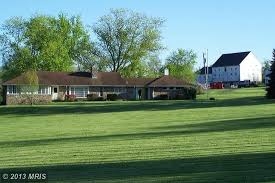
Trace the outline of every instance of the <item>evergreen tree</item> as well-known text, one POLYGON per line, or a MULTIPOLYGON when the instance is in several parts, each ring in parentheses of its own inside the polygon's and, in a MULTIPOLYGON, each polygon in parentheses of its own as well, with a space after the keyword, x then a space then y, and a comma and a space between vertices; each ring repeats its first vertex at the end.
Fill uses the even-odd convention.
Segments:
POLYGON ((267 85, 266 92, 267 90, 266 97, 270 99, 275 99, 275 49, 273 49, 273 57, 271 63, 272 63, 271 68, 270 67, 271 72, 269 76, 270 77, 269 81, 267 85))

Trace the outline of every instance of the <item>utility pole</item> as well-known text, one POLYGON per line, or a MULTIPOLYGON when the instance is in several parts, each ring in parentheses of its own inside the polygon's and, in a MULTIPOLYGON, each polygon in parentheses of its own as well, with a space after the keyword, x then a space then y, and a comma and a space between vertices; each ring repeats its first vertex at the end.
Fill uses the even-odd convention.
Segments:
POLYGON ((203 53, 203 59, 205 71, 205 81, 206 93, 207 101, 208 99, 208 71, 209 73, 208 68, 208 48, 206 52, 207 53, 203 53))
POLYGON ((207 50, 207 54, 206 52, 207 56, 206 69, 207 67, 206 71, 207 69, 206 78, 206 89, 207 101, 208 99, 208 75, 209 71, 208 64, 208 48, 207 50))

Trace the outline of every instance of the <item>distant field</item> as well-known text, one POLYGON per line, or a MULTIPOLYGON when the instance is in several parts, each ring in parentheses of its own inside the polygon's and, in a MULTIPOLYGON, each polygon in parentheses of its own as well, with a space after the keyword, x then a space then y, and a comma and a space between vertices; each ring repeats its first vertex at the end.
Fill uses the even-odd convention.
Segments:
POLYGON ((263 88, 248 88, 246 89, 218 90, 209 90, 209 97, 215 97, 216 101, 205 101, 206 95, 198 96, 198 101, 152 101, 77 103, 60 103, 42 106, 0 106, 0 173, 11 171, 46 171, 49 176, 49 182, 202 182, 270 182, 275 181, 275 102, 263 98, 265 92, 263 88))

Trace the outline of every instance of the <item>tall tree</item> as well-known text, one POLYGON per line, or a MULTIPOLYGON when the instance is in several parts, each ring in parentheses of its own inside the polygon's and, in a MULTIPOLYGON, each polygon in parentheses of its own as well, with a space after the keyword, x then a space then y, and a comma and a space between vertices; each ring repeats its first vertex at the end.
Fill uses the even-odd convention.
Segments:
POLYGON ((89 50, 87 50, 80 55, 78 56, 77 65, 79 71, 90 71, 92 69, 99 71, 105 71, 107 70, 106 65, 106 60, 101 59, 97 56, 96 56, 93 48, 89 50))
POLYGON ((154 78, 159 76, 161 72, 160 72, 162 67, 161 60, 154 54, 155 55, 151 55, 138 62, 133 62, 124 68, 121 72, 123 76, 141 78, 154 78))
POLYGON ((170 75, 180 79, 183 79, 190 82, 194 82, 196 77, 196 72, 195 74, 194 68, 196 61, 197 55, 191 50, 178 49, 177 51, 173 51, 167 58, 166 60, 165 67, 169 69, 170 75))
MULTIPOLYGON (((29 70, 24 73, 23 74, 23 85, 17 85, 22 87, 20 87, 20 92, 22 96, 23 96, 30 101, 27 102, 30 103, 32 106, 34 103, 34 99, 36 94, 37 94, 39 87, 39 82, 38 77, 36 71, 32 70, 29 70)), ((21 82, 20 84, 22 84, 21 82)))
POLYGON ((161 42, 161 33, 160 29, 164 22, 164 21, 158 18, 149 17, 139 13, 134 12, 129 10, 121 9, 112 9, 110 14, 104 16, 100 18, 98 22, 93 26, 93 30, 97 37, 96 46, 96 55, 105 61, 107 68, 111 71, 119 72, 122 71, 126 71, 123 73, 130 73, 129 69, 136 68, 139 66, 142 59, 152 53, 162 49, 161 42), (128 71, 124 70, 128 69, 128 71))
POLYGON ((163 67, 162 63, 160 59, 157 55, 151 55, 146 61, 146 71, 145 76, 148 77, 154 78, 160 76, 161 74, 161 68, 163 67))
POLYGON ((270 77, 269 75, 270 79, 267 85, 266 92, 267 90, 266 97, 270 99, 275 99, 275 49, 273 49, 273 57, 271 63, 272 63, 271 67, 270 71, 271 69, 270 77))
POLYGON ((26 52, 26 50, 22 49, 26 39, 25 38, 24 33, 26 29, 26 20, 20 17, 15 17, 5 21, 5 23, 1 26, 0 43, 0 51, 2 58, 1 58, 3 66, 3 79, 9 78, 15 75, 19 75, 19 70, 24 69, 21 67, 27 67, 28 64, 24 64, 24 61, 28 61, 28 56, 26 52))
POLYGON ((93 46, 91 43, 88 32, 85 29, 79 17, 77 16, 68 17, 61 13, 58 17, 39 15, 37 15, 27 20, 20 18, 13 18, 7 21, 2 28, 3 33, 0 37, 1 45, 1 50, 3 57, 5 76, 7 79, 13 75, 17 75, 29 69, 37 70, 56 71, 67 71, 71 70, 75 63, 79 63, 84 55, 86 56, 91 51, 93 46))
POLYGON ((125 77, 131 78, 135 77, 133 78, 138 78, 145 77, 146 69, 146 63, 143 61, 134 61, 136 60, 133 61, 128 65, 124 67, 124 68, 120 70, 120 73, 125 77))
POLYGON ((271 61, 269 60, 265 60, 263 63, 263 68, 262 66, 263 72, 270 69, 271 65, 271 61))

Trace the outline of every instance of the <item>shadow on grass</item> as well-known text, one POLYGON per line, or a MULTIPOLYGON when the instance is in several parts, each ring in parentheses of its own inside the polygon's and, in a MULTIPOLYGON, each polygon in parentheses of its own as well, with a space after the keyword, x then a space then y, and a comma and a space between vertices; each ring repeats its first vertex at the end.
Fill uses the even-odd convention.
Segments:
POLYGON ((78 142, 85 142, 100 141, 133 140, 146 139, 163 137, 167 136, 186 135, 215 132, 222 132, 240 130, 256 129, 271 128, 275 128, 275 116, 269 116, 271 117, 259 118, 252 118, 232 120, 217 121, 192 124, 167 126, 163 127, 157 127, 150 130, 152 131, 147 132, 119 134, 104 135, 98 136, 91 136, 69 137, 63 137, 47 139, 27 140, 21 141, 23 140, 17 141, 4 141, 0 142, 0 147, 16 147, 33 146, 37 146, 46 145, 54 143, 78 142))
POLYGON ((153 179, 158 182, 190 182, 260 182, 275 181, 275 170, 274 166, 275 162, 275 155, 274 151, 269 153, 253 153, 204 157, 176 159, 154 160, 131 162, 108 163, 90 164, 70 164, 46 166, 40 166, 29 168, 1 169, 0 172, 18 171, 16 172, 33 171, 37 172, 40 171, 48 173, 49 182, 57 182, 62 181, 75 182, 102 181, 107 182, 116 180, 118 181, 127 180, 131 182, 139 181, 146 182, 153 179))
POLYGON ((168 126, 157 127, 154 129, 165 130, 185 130, 190 133, 217 132, 229 131, 240 130, 256 129, 261 128, 275 128, 275 116, 268 116, 270 117, 249 118, 240 119, 226 120, 222 120, 210 122, 197 123, 193 124, 174 125, 168 126))
POLYGON ((206 101, 201 100, 195 101, 152 101, 130 102, 124 101, 126 102, 90 103, 70 103, 49 105, 39 106, 12 106, 0 107, 0 115, 30 116, 33 115, 41 116, 44 115, 69 114, 83 114, 106 113, 122 112, 133 111, 165 111, 181 109, 191 109, 202 108, 221 107, 238 106, 257 105, 274 103, 274 100, 268 100, 262 97, 245 97, 247 98, 231 99, 226 100, 206 101))

